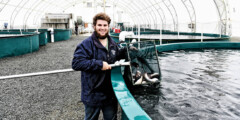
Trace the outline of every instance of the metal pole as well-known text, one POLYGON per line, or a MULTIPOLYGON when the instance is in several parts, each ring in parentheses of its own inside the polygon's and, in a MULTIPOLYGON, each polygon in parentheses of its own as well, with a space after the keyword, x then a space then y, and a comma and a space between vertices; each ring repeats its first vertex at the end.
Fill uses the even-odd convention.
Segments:
POLYGON ((220 28, 220 39, 222 35, 222 26, 221 21, 219 26, 220 28))
POLYGON ((71 72, 75 70, 71 69, 64 69, 62 70, 58 70, 50 71, 42 72, 30 73, 17 75, 3 76, 0 77, 0 80, 5 79, 17 78, 24 77, 36 76, 43 75, 52 74, 56 73, 71 72))
MULTIPOLYGON (((52 74, 61 73, 70 72, 74 72, 74 70, 72 69, 61 69, 63 70, 58 70, 48 71, 42 72, 30 73, 24 74, 14 75, 4 76, 0 76, 0 80, 7 79, 18 78, 25 77, 36 76, 43 75, 52 74)), ((108 64, 112 67, 121 66, 126 66, 130 65, 130 62, 126 62, 123 60, 119 60, 121 61, 117 61, 113 64, 108 64)))
POLYGON ((177 24, 177 28, 178 34, 177 38, 179 39, 179 33, 180 35, 179 30, 179 24, 177 24))
POLYGON ((203 42, 203 24, 201 24, 201 42, 203 42))
POLYGON ((162 31, 160 27, 160 45, 162 45, 162 31))
POLYGON ((22 31, 20 27, 20 33, 22 36, 22 31))
POLYGON ((140 49, 140 23, 138 23, 138 49, 140 49))

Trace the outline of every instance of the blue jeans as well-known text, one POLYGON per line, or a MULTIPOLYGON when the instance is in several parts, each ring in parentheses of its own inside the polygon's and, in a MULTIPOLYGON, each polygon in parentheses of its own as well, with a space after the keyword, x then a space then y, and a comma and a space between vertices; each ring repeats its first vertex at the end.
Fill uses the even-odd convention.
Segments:
POLYGON ((85 116, 84 120, 98 120, 99 114, 100 114, 100 110, 102 110, 104 120, 117 120, 117 114, 118 106, 117 102, 112 105, 110 105, 98 107, 94 107, 84 104, 85 108, 85 116))

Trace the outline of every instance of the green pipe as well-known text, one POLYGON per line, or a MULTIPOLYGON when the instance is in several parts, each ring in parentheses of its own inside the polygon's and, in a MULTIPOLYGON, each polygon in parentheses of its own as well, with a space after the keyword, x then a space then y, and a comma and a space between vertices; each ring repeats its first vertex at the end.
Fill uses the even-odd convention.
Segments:
POLYGON ((140 106, 131 94, 126 85, 122 75, 121 72, 121 66, 112 68, 111 72, 111 76, 112 84, 115 94, 122 109, 122 120, 151 120, 151 119, 148 115, 140 106))

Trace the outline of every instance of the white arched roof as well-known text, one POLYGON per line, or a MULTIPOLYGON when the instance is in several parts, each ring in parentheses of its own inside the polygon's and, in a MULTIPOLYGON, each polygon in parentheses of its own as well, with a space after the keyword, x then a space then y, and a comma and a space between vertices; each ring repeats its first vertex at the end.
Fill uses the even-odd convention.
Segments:
POLYGON ((82 16, 83 20, 87 22, 91 22, 92 16, 98 12, 103 12, 105 7, 105 12, 111 16, 113 21, 113 25, 118 22, 128 23, 128 25, 135 25, 140 24, 143 26, 148 27, 154 29, 166 29, 176 31, 187 31, 198 32, 205 28, 196 27, 198 29, 189 29, 188 24, 193 24, 197 26, 204 24, 208 24, 213 26, 211 30, 216 31, 216 25, 220 24, 222 32, 226 32, 229 31, 229 26, 231 26, 231 11, 234 11, 230 7, 229 3, 234 3, 234 0, 146 0, 81 0, 0 0, 0 27, 3 27, 3 23, 7 22, 11 28, 24 28, 39 27, 41 23, 41 18, 43 18, 46 13, 72 13, 76 16, 82 16), (86 6, 90 3, 90 7, 86 6))

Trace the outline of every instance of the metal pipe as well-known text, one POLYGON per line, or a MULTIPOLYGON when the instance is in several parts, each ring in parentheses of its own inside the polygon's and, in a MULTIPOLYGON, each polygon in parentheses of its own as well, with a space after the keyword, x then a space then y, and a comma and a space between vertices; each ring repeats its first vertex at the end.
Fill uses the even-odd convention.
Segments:
MULTIPOLYGON (((0 80, 6 79, 19 78, 23 77, 38 76, 43 75, 54 74, 61 73, 70 72, 74 72, 74 70, 72 69, 61 69, 63 70, 58 70, 48 71, 42 72, 30 73, 24 74, 14 75, 4 76, 0 76, 0 80)), ((123 66, 127 66, 130 65, 130 62, 124 62, 124 60, 119 60, 121 61, 117 61, 113 64, 110 64, 111 67, 123 66)))
POLYGON ((201 42, 203 42, 203 24, 201 24, 201 42))
POLYGON ((162 31, 160 27, 160 45, 162 45, 162 31))
POLYGON ((5 79, 19 78, 24 77, 37 76, 42 75, 53 74, 67 72, 71 72, 75 70, 71 69, 64 69, 62 70, 58 70, 50 71, 42 72, 30 73, 17 75, 3 76, 0 77, 0 80, 5 79))

